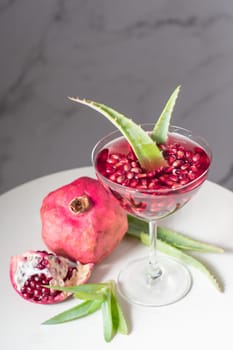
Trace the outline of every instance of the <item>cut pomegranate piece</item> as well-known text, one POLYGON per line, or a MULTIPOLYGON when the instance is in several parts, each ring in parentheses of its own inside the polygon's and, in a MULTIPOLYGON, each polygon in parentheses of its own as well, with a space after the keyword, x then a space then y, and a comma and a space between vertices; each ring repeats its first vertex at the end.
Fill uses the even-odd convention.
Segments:
POLYGON ((65 292, 57 291, 44 286, 70 286, 83 284, 89 279, 94 265, 90 264, 82 265, 80 262, 74 263, 63 257, 52 254, 45 251, 28 251, 23 254, 11 257, 10 264, 10 280, 15 290, 25 299, 32 302, 43 304, 48 304, 60 302, 67 298, 72 294, 65 292))

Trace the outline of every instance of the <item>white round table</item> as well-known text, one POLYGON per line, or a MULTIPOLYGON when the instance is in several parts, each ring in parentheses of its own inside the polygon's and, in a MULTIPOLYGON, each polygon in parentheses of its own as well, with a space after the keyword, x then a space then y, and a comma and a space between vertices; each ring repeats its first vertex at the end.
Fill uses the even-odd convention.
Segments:
MULTIPOLYGON (((40 323, 78 303, 73 299, 54 305, 38 305, 23 300, 13 289, 9 281, 9 260, 11 255, 21 254, 29 249, 37 250, 45 247, 41 238, 41 227, 39 211, 43 197, 49 192, 82 176, 95 176, 91 167, 87 167, 57 173, 37 179, 22 185, 0 196, 0 220, 1 226, 0 243, 1 251, 0 264, 1 268, 0 291, 0 306, 1 316, 0 339, 1 349, 6 350, 37 350, 118 349, 160 349, 164 350, 205 349, 232 349, 233 303, 233 193, 213 183, 207 181, 196 196, 182 209, 172 216, 160 222, 160 226, 166 226, 191 236, 220 246, 225 249, 225 254, 195 254, 205 262, 220 279, 225 288, 223 293, 218 292, 204 275, 195 269, 190 269, 193 280, 192 288, 186 297, 174 304, 159 308, 145 308, 128 304, 122 299, 121 303, 132 331, 128 336, 118 335, 109 343, 104 343, 102 324, 102 317, 100 311, 85 318, 64 324, 45 326, 40 323)), ((135 257, 145 255, 147 248, 132 238, 125 238, 111 256, 104 260, 94 271, 90 282, 98 282, 111 279, 116 279, 118 272, 127 262, 135 257)))

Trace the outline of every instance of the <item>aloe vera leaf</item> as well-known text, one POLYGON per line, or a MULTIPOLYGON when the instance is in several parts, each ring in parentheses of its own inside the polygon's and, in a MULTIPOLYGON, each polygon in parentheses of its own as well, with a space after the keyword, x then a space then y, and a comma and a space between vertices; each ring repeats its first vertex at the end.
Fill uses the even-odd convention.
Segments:
POLYGON ((174 107, 180 90, 180 86, 178 86, 174 91, 167 102, 160 116, 153 129, 151 134, 151 138, 158 144, 166 144, 168 133, 171 118, 174 107))
MULTIPOLYGON (((185 250, 191 250, 206 253, 223 253, 224 251, 223 249, 214 245, 196 240, 185 235, 172 230, 171 229, 163 228, 159 226, 157 230, 157 234, 158 238, 178 248, 185 250)), ((140 233, 148 233, 148 223, 135 217, 128 215, 128 234, 140 238, 140 233)))
POLYGON ((203 273, 204 273, 214 286, 219 292, 223 292, 223 289, 220 283, 210 270, 201 262, 197 259, 193 257, 186 253, 185 253, 178 249, 160 240, 158 240, 158 249, 162 252, 170 255, 178 259, 184 263, 186 263, 196 268, 203 273))
POLYGON ((156 144, 151 138, 146 131, 145 131, 138 125, 132 120, 115 110, 103 104, 85 99, 76 98, 70 97, 70 100, 86 105, 102 114, 116 126, 122 133, 129 142, 137 157, 140 164, 144 169, 148 170, 152 170, 156 167, 168 164, 163 157, 162 153, 156 144))
POLYGON ((160 227, 158 229, 158 235, 160 239, 177 247, 178 248, 185 250, 189 250, 206 253, 223 253, 224 249, 221 248, 214 245, 196 240, 195 240, 184 235, 169 229, 160 227))
POLYGON ((84 317, 93 313, 99 309, 100 309, 102 302, 103 301, 97 300, 87 300, 74 307, 71 308, 63 312, 58 314, 42 323, 43 325, 47 325, 63 323, 71 321, 80 318, 84 317))
POLYGON ((108 292, 104 301, 103 301, 101 305, 103 321, 104 337, 104 338, 106 342, 110 342, 116 333, 115 323, 113 322, 117 322, 115 320, 113 321, 112 313, 111 296, 111 292, 109 289, 109 294, 108 292))
MULTIPOLYGON (((190 266, 194 267, 206 275, 207 277, 218 291, 223 292, 223 288, 222 287, 215 276, 212 273, 202 262, 179 249, 159 239, 157 239, 157 246, 158 250, 175 258, 179 260, 183 263, 189 264, 190 266)), ((149 245, 149 238, 148 234, 142 233, 140 238, 142 243, 146 245, 149 245)))

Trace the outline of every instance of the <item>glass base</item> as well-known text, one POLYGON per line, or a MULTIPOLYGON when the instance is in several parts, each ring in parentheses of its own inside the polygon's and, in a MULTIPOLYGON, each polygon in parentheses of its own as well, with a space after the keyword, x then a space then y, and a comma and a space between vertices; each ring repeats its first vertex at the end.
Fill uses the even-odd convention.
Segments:
POLYGON ((159 265, 162 272, 161 276, 148 282, 147 269, 148 259, 144 258, 132 261, 119 273, 118 280, 118 289, 120 293, 128 302, 142 306, 155 307, 167 305, 174 303, 184 297, 189 291, 191 287, 191 276, 189 271, 185 266, 174 260, 163 257, 162 256, 159 260, 159 265))

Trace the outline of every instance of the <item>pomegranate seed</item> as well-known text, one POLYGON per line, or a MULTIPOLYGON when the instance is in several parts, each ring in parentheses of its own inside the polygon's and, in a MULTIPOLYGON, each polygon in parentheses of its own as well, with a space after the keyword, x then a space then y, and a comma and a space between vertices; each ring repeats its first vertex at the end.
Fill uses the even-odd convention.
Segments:
POLYGON ((116 164, 117 162, 117 160, 113 158, 108 158, 107 161, 109 164, 116 164))
POLYGON ((123 167, 124 163, 123 159, 122 161, 117 162, 119 163, 114 164, 114 168, 116 169, 122 167, 123 167))
POLYGON ((123 186, 129 186, 129 180, 127 179, 125 179, 122 183, 123 186))
POLYGON ((196 176, 191 170, 188 174, 188 176, 190 180, 194 180, 196 177, 196 176))
POLYGON ((176 147, 172 147, 170 150, 171 154, 172 154, 176 155, 177 151, 177 148, 176 147))
POLYGON ((182 164, 180 168, 181 170, 185 170, 189 168, 190 165, 187 163, 183 164, 182 164))
POLYGON ((122 169, 115 169, 115 175, 117 175, 118 176, 123 174, 123 173, 122 169))
POLYGON ((138 167, 132 167, 131 170, 131 172, 136 173, 137 173, 137 174, 142 172, 142 170, 138 167))
POLYGON ((136 174, 130 172, 126 174, 126 177, 129 179, 133 179, 135 175, 136 174))
POLYGON ((112 175, 108 178, 112 181, 115 182, 116 180, 116 176, 117 178, 116 174, 112 173, 114 174, 110 174, 112 175))
POLYGON ((114 171, 114 170, 112 167, 111 169, 109 168, 107 169, 106 170, 106 175, 110 175, 109 174, 111 175, 114 171))
POLYGON ((192 152, 190 151, 186 151, 185 154, 185 158, 189 161, 193 160, 192 159, 192 152))
POLYGON ((181 160, 175 160, 172 165, 173 165, 173 167, 177 168, 181 166, 183 163, 183 161, 181 160))
MULTIPOLYGON (((115 152, 110 155, 108 151, 103 152, 97 157, 98 170, 105 176, 112 181, 126 187, 136 188, 142 191, 148 189, 155 190, 171 189, 176 190, 194 180, 203 172, 208 168, 210 161, 206 153, 198 147, 193 147, 191 150, 192 144, 188 150, 187 146, 171 140, 169 145, 158 145, 168 163, 168 166, 161 166, 152 171, 145 171, 140 165, 134 153, 129 146, 127 154, 115 152)), ((176 196, 170 196, 164 201, 158 196, 155 203, 150 203, 150 210, 154 210, 154 214, 165 209, 169 211, 183 205, 189 198, 189 196, 184 197, 184 193, 188 190, 181 189, 182 197, 176 200, 176 196)), ((147 205, 141 202, 135 203, 132 198, 127 198, 123 195, 117 196, 125 209, 133 213, 137 211, 147 210, 147 205)), ((205 179, 202 179, 191 185, 194 188, 205 179)), ((152 195, 158 195, 155 191, 152 195)))
POLYGON ((169 156, 167 160, 168 160, 169 165, 173 164, 173 163, 176 159, 177 158, 173 155, 169 156))
POLYGON ((136 161, 132 160, 134 161, 131 161, 130 166, 131 164, 131 168, 137 167, 137 165, 138 165, 136 161))
POLYGON ((198 162, 199 161, 201 157, 200 153, 197 153, 193 155, 192 160, 194 163, 198 162))
POLYGON ((194 152, 196 153, 205 154, 202 148, 198 147, 195 147, 194 152))
POLYGON ((183 159, 185 155, 184 151, 179 149, 177 152, 177 156, 176 154, 177 158, 178 159, 183 159))
POLYGON ((176 182, 178 181, 178 177, 175 175, 170 175, 169 178, 171 181, 176 182))
POLYGON ((130 164, 126 163, 128 164, 124 164, 123 169, 126 173, 127 172, 130 171, 131 167, 130 168, 130 164))
POLYGON ((198 169, 196 165, 192 165, 190 168, 190 170, 194 173, 198 172, 198 169))
POLYGON ((182 172, 180 171, 182 170, 174 168, 172 171, 172 174, 174 175, 178 175, 182 172))
POLYGON ((136 180, 132 180, 130 183, 130 187, 134 188, 137 187, 138 183, 138 181, 136 180))
POLYGON ((145 179, 141 179, 140 184, 140 185, 145 186, 147 186, 147 180, 145 179))
POLYGON ((173 169, 173 167, 171 166, 166 168, 165 168, 164 172, 165 170, 165 173, 171 173, 173 169))
POLYGON ((156 172, 154 171, 149 171, 147 174, 148 179, 149 178, 153 178, 154 177, 156 172))
POLYGON ((116 182, 120 184, 124 181, 125 177, 126 176, 121 175, 116 178, 116 182))
POLYGON ((147 173, 139 173, 135 175, 135 179, 147 178, 147 173))
POLYGON ((188 178, 184 178, 180 180, 180 185, 184 185, 188 183, 189 181, 189 179, 188 178))
POLYGON ((120 158, 119 154, 116 154, 114 153, 110 155, 111 160, 112 159, 119 160, 120 158))

